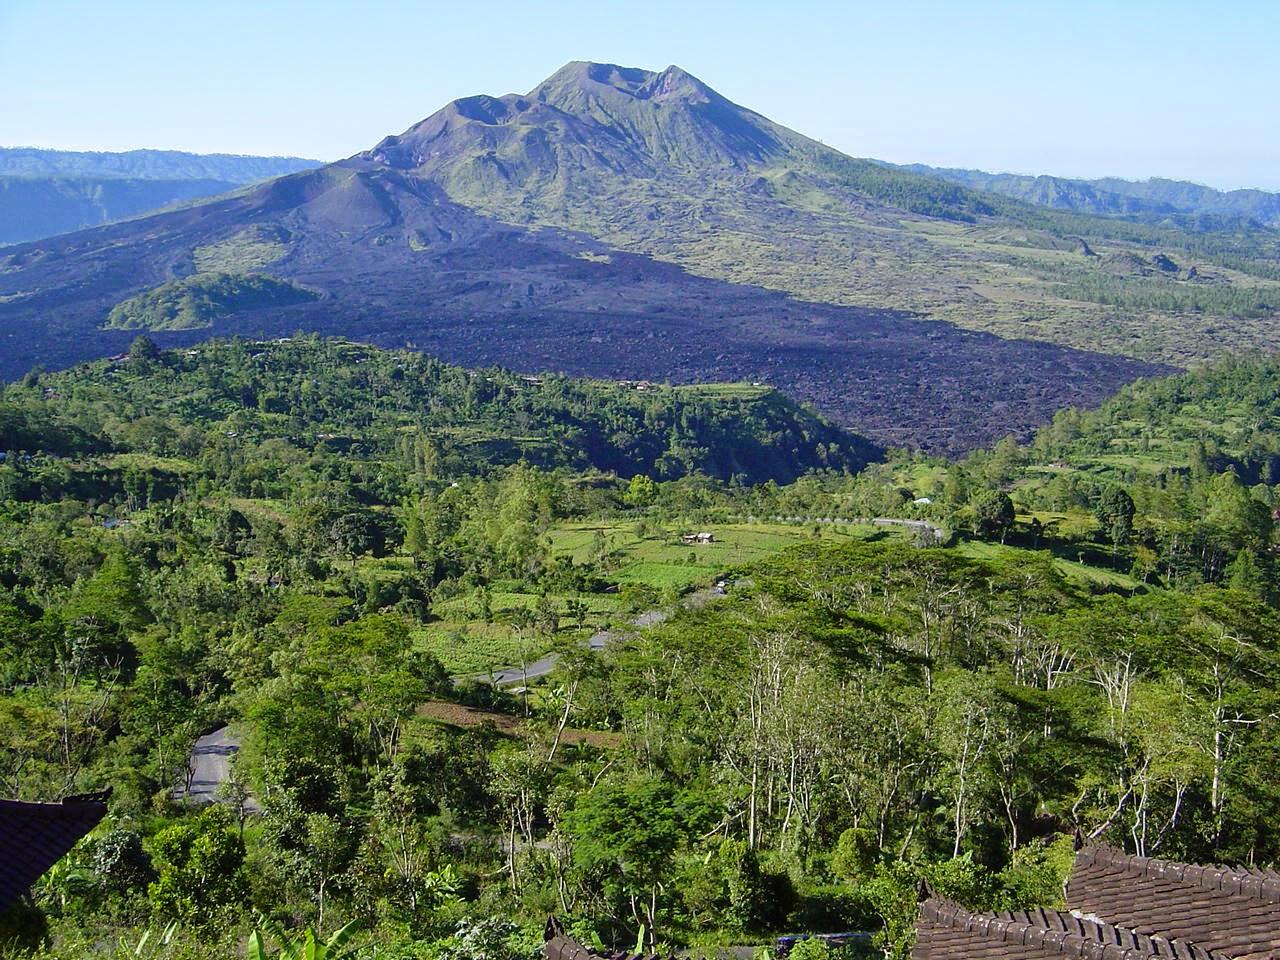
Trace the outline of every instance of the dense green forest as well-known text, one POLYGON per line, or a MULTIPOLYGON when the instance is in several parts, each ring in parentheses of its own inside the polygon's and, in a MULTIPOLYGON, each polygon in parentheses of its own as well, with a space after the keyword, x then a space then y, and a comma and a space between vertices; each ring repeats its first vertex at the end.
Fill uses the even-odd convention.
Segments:
POLYGON ((0 398, 0 776, 5 795, 40 801, 112 786, 110 816, 0 922, 6 956, 193 958, 269 955, 339 931, 353 957, 513 960, 532 956, 551 912, 586 943, 702 951, 803 931, 869 930, 876 956, 906 956, 920 880, 974 907, 1054 905, 1077 832, 1153 856, 1273 864, 1280 788, 1273 771, 1280 705, 1275 522, 1278 364, 1237 360, 1191 375, 1136 383, 1098 411, 1064 411, 1026 447, 1010 440, 956 462, 876 449, 762 387, 602 383, 452 367, 423 356, 301 336, 281 342, 216 341, 192 350, 162 352, 140 337, 127 356, 8 385, 0 398), (195 739, 227 724, 240 749, 213 805, 187 804, 195 739))
MULTIPOLYGON (((7 417, 0 421, 0 445, 34 453, 39 445, 6 435, 34 418, 53 427, 99 434, 104 448, 163 457, 195 456, 219 428, 252 473, 255 447, 267 442, 290 463, 315 450, 381 463, 387 481, 414 473, 431 480, 465 476, 522 461, 541 466, 614 471, 627 478, 641 471, 663 480, 698 472, 724 480, 785 481, 808 469, 858 470, 881 453, 878 448, 799 407, 775 390, 749 385, 672 387, 640 381, 622 384, 576 380, 557 375, 525 376, 498 369, 470 371, 409 352, 389 352, 339 340, 299 337, 275 342, 217 341, 189 351, 160 354, 141 338, 128 357, 86 365, 66 374, 29 377, 6 394, 7 417)), ((254 494, 254 479, 226 476, 232 490, 254 494)), ((257 494, 271 486, 260 479, 257 494)))

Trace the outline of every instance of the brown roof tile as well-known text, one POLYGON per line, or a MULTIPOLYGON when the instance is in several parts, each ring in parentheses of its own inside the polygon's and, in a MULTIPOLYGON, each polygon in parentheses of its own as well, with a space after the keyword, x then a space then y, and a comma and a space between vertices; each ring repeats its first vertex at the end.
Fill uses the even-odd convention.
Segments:
POLYGON ((916 942, 911 954, 912 960, 1038 960, 1067 957, 1085 960, 1145 960, 1149 958, 1175 958, 1179 960, 1224 960, 1228 958, 1184 941, 1140 934, 1108 923, 1055 910, 1000 912, 972 912, 952 901, 933 896, 921 903, 916 942))
POLYGON ((1280 956, 1280 872, 1219 865, 1196 865, 1130 855, 1111 846, 1084 847, 1077 855, 1067 890, 1068 906, 1078 912, 1098 916, 1140 932, 1184 939, 1234 960, 1271 960, 1280 956))
POLYGON ((39 877, 63 856, 102 819, 106 812, 107 792, 69 797, 59 803, 32 803, 10 800, 0 800, 0 911, 24 896, 39 877))

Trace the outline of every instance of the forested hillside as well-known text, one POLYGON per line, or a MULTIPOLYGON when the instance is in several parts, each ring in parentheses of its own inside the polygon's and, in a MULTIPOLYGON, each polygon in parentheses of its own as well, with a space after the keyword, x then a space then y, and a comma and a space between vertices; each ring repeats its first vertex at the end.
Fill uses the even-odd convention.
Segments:
POLYGON ((1053 424, 1041 430, 1034 445, 1036 456, 1081 462, 1089 460, 1121 470, 1157 472, 1166 466, 1221 470, 1229 466, 1247 483, 1275 484, 1280 479, 1280 362, 1273 355, 1248 360, 1230 359, 1186 375, 1136 382, 1095 411, 1066 411, 1056 416, 1053 424))
POLYGON ((8 385, 0 404, 0 778, 6 795, 40 801, 112 786, 109 818, 43 881, 28 904, 0 918, 0 944, 17 956, 197 958, 240 958, 254 929, 272 950, 355 923, 357 957, 528 960, 554 912, 586 943, 706 952, 790 932, 867 930, 877 956, 906 957, 920 881, 975 908, 1058 904, 1075 832, 1149 855, 1268 864, 1277 860, 1280 661, 1273 478, 1241 480, 1250 451, 1270 444, 1276 364, 1262 360, 1134 386, 1097 413, 1065 413, 1029 447, 1007 441, 958 461, 878 452, 762 387, 593 382, 452 367, 424 356, 302 336, 280 342, 224 341, 166 352, 140 337, 128 355, 8 385), (199 785, 192 745, 211 730, 235 753, 225 777, 199 785), (1130 455, 1146 434, 1161 458, 1149 465, 1130 455))
POLYGON ((1157 177, 1139 181, 1110 177, 1089 180, 1046 175, 994 174, 976 170, 931 167, 913 163, 901 168, 931 175, 975 190, 993 193, 1056 209, 1079 213, 1121 217, 1153 223, 1180 221, 1194 227, 1198 219, 1201 229, 1220 229, 1234 221, 1238 227, 1251 223, 1272 227, 1280 226, 1280 194, 1256 189, 1218 190, 1200 184, 1157 177))
POLYGON ((10 416, 33 417, 101 433, 103 442, 121 450, 165 457, 198 455, 211 430, 222 430, 243 449, 275 440, 279 449, 303 452, 315 448, 396 462, 398 468, 441 478, 477 473, 523 461, 541 466, 612 471, 626 477, 641 473, 668 480, 696 472, 725 480, 787 482, 808 468, 856 472, 881 453, 874 444, 843 431, 768 388, 746 385, 672 387, 644 382, 619 384, 517 374, 498 369, 470 371, 410 352, 389 352, 347 341, 298 338, 272 342, 216 341, 193 350, 160 352, 143 337, 126 356, 57 375, 34 376, 6 392, 10 416))

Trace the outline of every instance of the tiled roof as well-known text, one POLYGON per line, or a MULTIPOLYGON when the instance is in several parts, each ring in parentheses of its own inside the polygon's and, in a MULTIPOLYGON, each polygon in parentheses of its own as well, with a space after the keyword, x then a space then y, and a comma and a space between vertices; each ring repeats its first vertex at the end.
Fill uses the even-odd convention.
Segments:
POLYGON ((106 812, 107 792, 69 797, 59 803, 32 803, 0 799, 0 911, 24 896, 39 877, 63 856, 102 819, 106 812))
POLYGON ((1122 927, 1060 911, 1042 909, 1010 912, 971 912, 953 901, 933 896, 921 903, 917 937, 911 956, 913 960, 1035 960, 1066 957, 1087 960, 1145 960, 1149 958, 1175 958, 1179 960, 1228 960, 1225 956, 1198 947, 1188 942, 1140 934, 1122 927))
POLYGON ((1110 846, 1087 847, 1078 852, 1067 890, 1068 906, 1079 912, 1106 917, 1110 921, 1138 930, 1187 939, 1235 960, 1269 960, 1280 957, 1280 872, 1218 865, 1201 866, 1129 855, 1110 846))

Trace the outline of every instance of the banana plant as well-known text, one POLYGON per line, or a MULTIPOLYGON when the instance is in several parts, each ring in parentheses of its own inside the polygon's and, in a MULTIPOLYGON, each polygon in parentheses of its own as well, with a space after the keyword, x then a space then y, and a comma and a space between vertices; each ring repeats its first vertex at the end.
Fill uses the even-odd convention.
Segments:
POLYGON ((173 944, 179 925, 177 921, 173 921, 165 927, 158 940, 153 941, 154 929, 148 928, 135 944, 130 944, 125 937, 121 937, 119 942, 120 954, 138 960, 155 960, 169 947, 173 944))
POLYGON ((270 918, 260 915, 258 926, 250 935, 245 960, 355 960, 357 949, 344 949, 359 930, 359 921, 355 920, 349 922, 331 935, 327 940, 322 942, 313 927, 308 927, 296 937, 291 936, 270 918), (265 945, 263 931, 280 944, 278 951, 273 953, 265 945))

